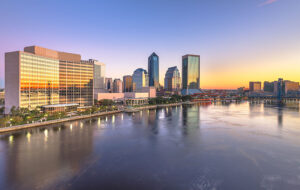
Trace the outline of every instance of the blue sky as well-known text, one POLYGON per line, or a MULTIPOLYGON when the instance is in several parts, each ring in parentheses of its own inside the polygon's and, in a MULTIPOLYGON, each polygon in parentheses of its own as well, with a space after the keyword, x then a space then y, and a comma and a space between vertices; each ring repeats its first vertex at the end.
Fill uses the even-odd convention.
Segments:
POLYGON ((4 53, 10 51, 21 50, 26 46, 37 45, 56 50, 76 53, 80 53, 84 59, 93 58, 103 62, 107 65, 107 77, 120 78, 124 75, 131 74, 137 67, 147 68, 147 58, 154 50, 160 57, 160 78, 161 84, 167 68, 176 65, 181 70, 181 56, 188 53, 201 54, 201 88, 234 88, 247 85, 249 80, 274 80, 279 77, 300 81, 300 75, 296 73, 294 69, 300 69, 300 0, 294 0, 162 0, 158 1, 134 0, 109 0, 105 1, 83 0, 64 1, 36 0, 19 1, 13 0, 1 0, 0 13, 0 63, 1 67, 0 78, 3 82, 4 53))

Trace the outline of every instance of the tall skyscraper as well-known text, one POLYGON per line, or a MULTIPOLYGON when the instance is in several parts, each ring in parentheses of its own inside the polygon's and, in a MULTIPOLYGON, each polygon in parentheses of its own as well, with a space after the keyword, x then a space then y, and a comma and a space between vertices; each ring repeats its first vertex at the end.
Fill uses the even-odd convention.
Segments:
POLYGON ((133 90, 133 85, 132 76, 130 75, 125 75, 127 76, 123 76, 123 92, 132 92, 133 90))
POLYGON ((113 83, 112 78, 105 78, 105 84, 106 88, 104 88, 108 91, 106 92, 112 92, 113 88, 113 83))
POLYGON ((104 63, 99 62, 96 60, 90 59, 89 61, 93 63, 94 65, 94 93, 97 94, 100 92, 104 92, 105 90, 105 67, 106 67, 104 63))
POLYGON ((179 91, 181 87, 181 80, 180 73, 177 67, 177 66, 173 67, 168 68, 167 73, 166 71, 164 85, 165 90, 170 91, 179 91))
POLYGON ((277 89, 276 87, 277 91, 277 99, 281 101, 284 95, 284 83, 282 78, 279 78, 277 84, 277 89))
POLYGON ((182 57, 182 89, 183 87, 182 94, 184 95, 191 94, 199 93, 203 92, 200 90, 200 55, 195 55, 187 54, 182 57))
POLYGON ((134 91, 138 91, 142 90, 143 87, 148 87, 149 85, 149 80, 147 71, 141 68, 139 68, 135 70, 132 76, 133 83, 133 87, 134 91))
POLYGON ((249 91, 252 92, 257 92, 261 91, 261 82, 249 82, 249 91))
POLYGON ((56 51, 36 46, 31 46, 29 47, 25 47, 23 51, 10 52, 5 54, 5 88, 6 92, 5 101, 5 112, 8 114, 12 106, 33 109, 38 106, 57 104, 65 104, 76 103, 80 105, 93 105, 93 64, 81 61, 81 55, 56 51))
POLYGON ((149 57, 148 60, 148 66, 149 82, 149 86, 154 86, 157 90, 159 87, 159 56, 153 52, 149 57))
POLYGON ((116 93, 122 93, 123 89, 122 85, 122 81, 119 79, 115 79, 113 83, 113 92, 116 93))

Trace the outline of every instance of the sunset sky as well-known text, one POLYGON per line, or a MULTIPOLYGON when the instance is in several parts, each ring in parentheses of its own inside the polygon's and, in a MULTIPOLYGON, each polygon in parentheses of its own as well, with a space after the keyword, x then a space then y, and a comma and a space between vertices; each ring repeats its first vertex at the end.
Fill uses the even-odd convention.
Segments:
POLYGON ((81 54, 83 59, 93 58, 105 63, 107 77, 120 78, 124 75, 132 74, 135 69, 139 67, 146 69, 148 56, 154 51, 160 56, 160 81, 162 85, 167 67, 178 66, 181 73, 181 56, 185 54, 199 54, 201 58, 201 71, 200 84, 201 88, 236 88, 242 86, 248 87, 248 81, 255 81, 276 80, 280 77, 291 80, 300 81, 300 0, 294 0, 147 0, 109 0, 105 1, 95 0, 42 0, 28 0, 24 1, 10 0, 1 0, 0 11, 0 79, 2 88, 4 83, 4 52, 23 50, 24 46, 37 45, 56 50, 81 54))

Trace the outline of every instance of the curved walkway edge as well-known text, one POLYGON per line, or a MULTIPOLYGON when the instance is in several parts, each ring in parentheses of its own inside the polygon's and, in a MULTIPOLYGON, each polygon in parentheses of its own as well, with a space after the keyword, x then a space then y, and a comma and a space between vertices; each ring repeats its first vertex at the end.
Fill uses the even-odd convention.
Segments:
MULTIPOLYGON (((44 122, 39 122, 28 124, 19 125, 15 126, 11 126, 2 128, 0 128, 0 133, 10 132, 14 131, 19 130, 30 128, 43 126, 60 123, 77 120, 90 118, 95 117, 120 113, 125 112, 121 110, 118 110, 114 111, 104 112, 92 114, 88 115, 76 116, 62 119, 46 121, 44 122)), ((137 110, 150 109, 162 108, 167 107, 176 106, 184 104, 186 104, 185 102, 181 102, 179 103, 164 104, 154 105, 144 106, 136 108, 137 110)), ((188 103, 190 104, 194 104, 197 102, 191 102, 193 103, 188 103)))

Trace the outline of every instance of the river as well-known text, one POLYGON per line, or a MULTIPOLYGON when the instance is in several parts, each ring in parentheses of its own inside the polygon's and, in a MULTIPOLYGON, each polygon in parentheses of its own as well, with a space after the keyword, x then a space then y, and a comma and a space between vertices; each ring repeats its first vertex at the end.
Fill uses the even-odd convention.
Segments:
POLYGON ((21 189, 110 189, 114 190, 121 189, 168 189, 172 190, 223 189, 250 189, 300 189, 300 122, 299 103, 293 103, 283 106, 260 104, 252 104, 246 102, 238 104, 185 105, 153 110, 146 110, 132 114, 123 113, 95 118, 18 131, 0 135, 0 189, 10 190, 21 189))

